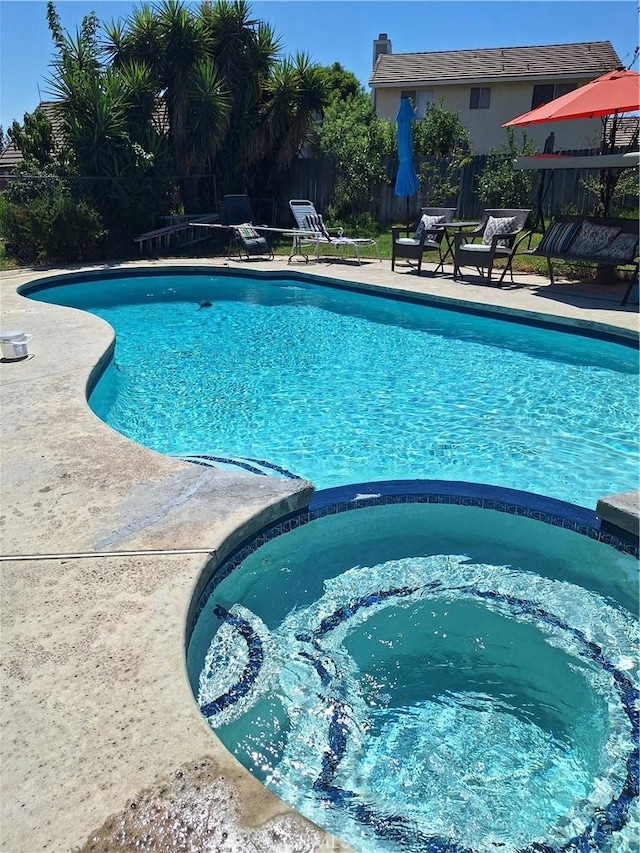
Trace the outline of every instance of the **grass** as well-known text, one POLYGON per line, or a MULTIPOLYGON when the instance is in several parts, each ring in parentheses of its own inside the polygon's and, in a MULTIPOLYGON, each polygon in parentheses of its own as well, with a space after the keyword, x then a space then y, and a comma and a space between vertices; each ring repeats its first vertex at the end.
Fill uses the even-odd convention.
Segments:
MULTIPOLYGON (((227 257, 227 239, 219 237, 175 250, 173 255, 183 257, 227 257)), ((571 263, 564 264, 554 260, 554 271, 558 276, 576 280, 595 279, 596 269, 595 265, 571 263)), ((536 274, 546 277, 548 272, 546 259, 517 254, 513 261, 513 271, 536 274)), ((391 225, 372 235, 379 247, 381 258, 391 260, 391 225)), ((291 247, 291 239, 274 234, 269 237, 274 253, 279 258, 288 257, 291 247)), ((20 269, 21 263, 5 252, 4 241, 0 240, 0 271, 20 269)), ((543 235, 535 233, 532 238, 530 248, 537 246, 543 235)), ((132 246, 131 260, 141 258, 132 246)), ((498 261, 495 268, 500 268, 505 261, 498 261)), ((522 248, 527 247, 524 243, 522 248)))

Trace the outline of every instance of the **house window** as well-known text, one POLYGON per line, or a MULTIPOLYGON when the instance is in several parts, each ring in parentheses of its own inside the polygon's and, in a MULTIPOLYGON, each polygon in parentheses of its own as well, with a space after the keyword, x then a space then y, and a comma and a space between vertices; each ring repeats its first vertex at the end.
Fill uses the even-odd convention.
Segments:
POLYGON ((490 109, 491 87, 472 87, 470 91, 470 110, 481 109, 490 109))
POLYGON ((417 102, 417 94, 416 90, 401 90, 400 96, 401 100, 406 98, 406 99, 410 100, 412 106, 415 110, 417 102))
POLYGON ((555 99, 575 89, 576 85, 568 82, 563 84, 542 84, 534 85, 532 98, 531 109, 534 109, 555 99))
POLYGON ((417 99, 416 112, 419 118, 423 118, 425 116, 428 109, 435 101, 435 94, 433 89, 425 89, 419 91, 417 94, 417 99))

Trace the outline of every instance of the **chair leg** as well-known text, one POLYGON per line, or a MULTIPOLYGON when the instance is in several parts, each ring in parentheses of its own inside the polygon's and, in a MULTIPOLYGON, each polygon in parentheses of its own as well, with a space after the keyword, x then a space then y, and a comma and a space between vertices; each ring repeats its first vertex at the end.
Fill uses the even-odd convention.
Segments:
POLYGON ((512 260, 513 256, 510 256, 508 259, 506 264, 499 279, 498 284, 501 285, 505 276, 507 271, 509 271, 511 279, 511 283, 514 283, 512 267, 512 260))
POLYGON ((552 264, 550 257, 547 257, 548 271, 551 285, 554 285, 554 280, 552 264))

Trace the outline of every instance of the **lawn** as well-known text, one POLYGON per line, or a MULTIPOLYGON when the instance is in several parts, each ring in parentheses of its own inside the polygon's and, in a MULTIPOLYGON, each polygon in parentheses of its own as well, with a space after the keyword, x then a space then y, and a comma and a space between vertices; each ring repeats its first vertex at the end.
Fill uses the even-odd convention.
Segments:
MULTIPOLYGON (((177 247, 167 252, 166 256, 193 257, 225 257, 227 253, 227 238, 222 236, 185 247, 177 247)), ((596 267, 588 264, 564 264, 554 260, 554 271, 559 276, 577 280, 594 278, 596 274, 596 267)), ((513 269, 517 272, 525 272, 547 276, 547 264, 545 258, 536 258, 523 254, 516 254, 513 263, 513 269)), ((370 235, 353 234, 350 236, 372 236, 377 242, 382 259, 391 260, 391 225, 370 235)), ((291 239, 271 234, 269 238, 276 257, 288 257, 291 247, 291 239)), ((0 238, 0 270, 11 270, 30 265, 21 263, 5 251, 4 242, 0 238)), ((532 236, 531 249, 540 242, 542 235, 537 233, 532 236)), ((129 259, 137 259, 141 257, 133 245, 129 259)), ((505 261, 497 261, 495 269, 499 269, 505 261)), ((526 242, 522 245, 523 249, 528 247, 526 242)))

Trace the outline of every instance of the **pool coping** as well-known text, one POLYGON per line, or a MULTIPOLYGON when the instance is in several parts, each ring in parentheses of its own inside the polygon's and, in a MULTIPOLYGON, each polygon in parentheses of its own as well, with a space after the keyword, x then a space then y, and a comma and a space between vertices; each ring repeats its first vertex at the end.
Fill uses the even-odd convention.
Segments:
POLYGON ((387 264, 317 264, 288 266, 282 261, 246 265, 193 259, 16 272, 2 275, 2 324, 33 332, 32 357, 22 363, 2 364, 3 438, 2 511, 5 529, 3 571, 3 652, 8 699, 3 705, 3 846, 13 851, 89 849, 89 837, 109 838, 109 819, 122 827, 132 801, 160 804, 173 817, 180 814, 180 796, 173 787, 179 777, 192 794, 199 785, 208 795, 224 776, 240 815, 228 823, 238 833, 281 831, 283 821, 312 851, 349 849, 292 812, 244 771, 212 737, 190 694, 184 663, 184 635, 188 610, 203 567, 214 555, 217 562, 258 529, 309 504, 313 488, 307 483, 204 470, 136 446, 95 419, 85 401, 86 388, 108 357, 114 338, 107 324, 82 312, 25 300, 15 289, 31 281, 69 273, 185 270, 251 272, 273 277, 304 272, 315 282, 343 280, 360 289, 469 310, 478 305, 499 315, 515 310, 522 318, 577 326, 591 334, 620 335, 634 345, 638 339, 636 311, 620 308, 605 298, 594 307, 544 301, 557 312, 541 311, 539 291, 545 284, 534 279, 522 292, 471 285, 452 290, 451 280, 392 274, 387 264), (106 675, 98 680, 88 676, 96 670, 106 675), (121 713, 129 705, 123 728, 121 713))

